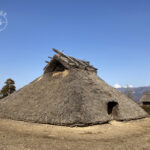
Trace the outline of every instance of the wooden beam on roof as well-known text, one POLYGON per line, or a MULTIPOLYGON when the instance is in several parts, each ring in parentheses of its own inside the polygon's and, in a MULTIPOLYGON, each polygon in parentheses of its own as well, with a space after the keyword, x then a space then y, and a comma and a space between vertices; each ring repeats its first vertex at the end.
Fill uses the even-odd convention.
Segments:
POLYGON ((63 53, 58 50, 54 48, 53 47, 53 51, 57 53, 58 54, 63 55, 61 56, 67 57, 67 56, 63 54, 63 53))
POLYGON ((72 58, 67 56, 61 52, 54 48, 53 47, 53 51, 59 54, 59 55, 64 57, 68 59, 68 64, 70 60, 71 63, 73 63, 77 66, 79 66, 79 64, 72 59, 72 58))
POLYGON ((65 63, 65 65, 69 66, 73 66, 77 68, 86 69, 87 70, 96 72, 98 70, 96 68, 91 65, 89 65, 91 64, 87 61, 80 60, 70 56, 67 56, 58 50, 54 48, 53 47, 53 51, 57 53, 58 55, 57 54, 58 58, 57 59, 63 63, 65 63))

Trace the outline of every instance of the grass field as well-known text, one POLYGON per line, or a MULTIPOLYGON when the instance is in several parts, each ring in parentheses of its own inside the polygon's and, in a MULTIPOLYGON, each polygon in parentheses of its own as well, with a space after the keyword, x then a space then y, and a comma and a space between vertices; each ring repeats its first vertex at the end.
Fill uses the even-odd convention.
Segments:
POLYGON ((68 127, 64 127, 48 125, 35 124, 9 120, 0 119, 0 150, 150 150, 150 118, 146 118, 138 120, 126 122, 121 122, 113 121, 108 124, 99 125, 87 127, 76 127, 72 128, 68 127))

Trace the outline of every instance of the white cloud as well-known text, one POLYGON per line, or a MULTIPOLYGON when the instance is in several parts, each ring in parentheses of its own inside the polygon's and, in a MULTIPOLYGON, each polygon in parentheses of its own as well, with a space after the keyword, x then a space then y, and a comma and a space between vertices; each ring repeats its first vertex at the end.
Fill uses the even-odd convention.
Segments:
POLYGON ((122 87, 126 88, 129 87, 129 88, 133 88, 133 85, 127 85, 122 87))
POLYGON ((115 83, 113 87, 116 88, 127 88, 127 87, 131 88, 135 87, 132 85, 128 85, 128 84, 124 86, 119 85, 121 84, 116 83, 116 85, 115 83))
POLYGON ((115 85, 114 83, 114 88, 121 88, 122 86, 117 83, 115 85))
POLYGON ((133 88, 133 85, 128 85, 128 87, 133 88))

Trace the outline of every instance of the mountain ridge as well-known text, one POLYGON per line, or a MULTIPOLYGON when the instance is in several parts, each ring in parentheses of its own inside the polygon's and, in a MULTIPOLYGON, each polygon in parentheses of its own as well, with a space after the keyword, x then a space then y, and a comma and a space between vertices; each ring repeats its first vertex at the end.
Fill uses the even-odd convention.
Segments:
MULTIPOLYGON (((130 88, 132 92, 134 98, 135 96, 135 100, 138 101, 139 101, 141 97, 143 94, 143 93, 148 92, 150 92, 150 86, 144 86, 142 87, 135 87, 131 88, 130 86, 130 88)), ((126 94, 127 90, 128 89, 123 87, 121 88, 117 88, 119 91, 125 94, 126 94)))

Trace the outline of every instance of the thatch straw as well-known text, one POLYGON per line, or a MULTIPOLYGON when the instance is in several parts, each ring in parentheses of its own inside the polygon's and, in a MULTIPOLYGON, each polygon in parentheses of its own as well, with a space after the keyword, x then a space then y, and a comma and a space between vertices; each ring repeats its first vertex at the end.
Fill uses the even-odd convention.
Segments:
POLYGON ((140 102, 150 102, 150 92, 145 92, 142 96, 140 100, 140 102))
MULTIPOLYGON (((45 123, 57 125, 64 125, 68 126, 73 125, 83 126, 95 124, 103 123, 107 122, 115 118, 117 120, 128 120, 142 118, 148 114, 142 109, 136 103, 119 92, 119 91, 105 83, 103 80, 98 77, 95 71, 91 71, 87 69, 82 69, 79 67, 67 67, 67 64, 63 64, 58 59, 57 62, 54 55, 54 57, 45 69, 45 73, 39 78, 38 78, 28 85, 17 91, 0 101, 0 117, 18 120, 28 121, 32 122, 45 123), (112 119, 112 114, 108 113, 108 102, 113 102, 117 103, 117 112, 112 119)), ((58 53, 57 57, 60 55, 58 53)))

